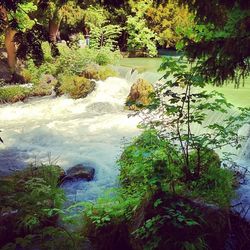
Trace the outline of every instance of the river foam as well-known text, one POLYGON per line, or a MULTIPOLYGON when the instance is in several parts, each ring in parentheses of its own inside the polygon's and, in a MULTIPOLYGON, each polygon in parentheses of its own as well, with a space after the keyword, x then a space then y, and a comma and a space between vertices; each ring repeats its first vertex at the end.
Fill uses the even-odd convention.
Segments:
POLYGON ((121 78, 109 78, 105 81, 98 81, 96 90, 90 94, 87 98, 74 100, 64 96, 56 98, 50 97, 30 100, 26 103, 17 103, 10 105, 4 105, 0 107, 0 117, 1 123, 0 128, 4 144, 0 145, 0 174, 8 174, 11 170, 20 169, 29 164, 34 163, 38 164, 43 163, 55 163, 66 169, 78 163, 84 163, 93 165, 96 170, 96 175, 93 182, 78 183, 70 195, 74 195, 76 200, 88 200, 95 199, 106 188, 115 185, 117 175, 119 171, 116 164, 116 161, 121 153, 124 137, 128 141, 140 131, 137 128, 138 118, 128 118, 129 111, 124 111, 124 104, 130 89, 132 82, 121 78))

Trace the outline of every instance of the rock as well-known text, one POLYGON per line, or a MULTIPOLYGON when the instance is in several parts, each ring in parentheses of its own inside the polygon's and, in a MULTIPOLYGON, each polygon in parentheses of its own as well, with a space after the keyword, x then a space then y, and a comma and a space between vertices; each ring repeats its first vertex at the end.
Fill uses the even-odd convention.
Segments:
POLYGON ((77 164, 66 171, 66 175, 63 179, 63 181, 72 179, 76 178, 85 179, 88 181, 89 181, 93 180, 95 172, 95 169, 93 167, 85 166, 82 164, 77 164))
POLYGON ((53 75, 49 74, 45 74, 41 76, 41 80, 40 84, 45 85, 55 85, 57 82, 57 80, 53 75))
POLYGON ((81 74, 81 76, 82 76, 88 79, 92 79, 99 80, 99 74, 100 66, 96 64, 89 64, 84 70, 81 74))
POLYGON ((130 90, 129 96, 127 98, 126 102, 126 106, 131 110, 138 110, 144 106, 149 105, 151 101, 151 99, 150 94, 154 92, 154 88, 152 84, 143 79, 138 79, 132 86, 130 90))
POLYGON ((85 97, 93 91, 94 91, 96 84, 95 82, 85 78, 86 77, 80 76, 65 75, 61 77, 59 81, 56 85, 54 91, 55 89, 56 94, 59 96, 63 94, 68 94, 71 98, 76 99, 85 97))

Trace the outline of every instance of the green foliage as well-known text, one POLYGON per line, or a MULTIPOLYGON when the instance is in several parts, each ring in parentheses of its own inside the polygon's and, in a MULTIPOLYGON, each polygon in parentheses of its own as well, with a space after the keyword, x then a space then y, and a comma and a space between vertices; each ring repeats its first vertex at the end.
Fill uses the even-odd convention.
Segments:
POLYGON ((222 85, 228 80, 234 80, 237 87, 242 79, 244 84, 244 78, 249 76, 249 52, 250 47, 248 40, 249 32, 246 28, 249 22, 250 12, 250 5, 245 3, 248 1, 235 0, 231 1, 220 1, 216 0, 212 1, 207 1, 205 4, 201 1, 194 1, 185 0, 179 2, 187 2, 191 9, 196 9, 196 19, 197 25, 186 30, 183 30, 184 35, 183 36, 182 46, 186 53, 186 54, 190 61, 194 61, 199 60, 200 64, 199 71, 205 77, 207 81, 211 81, 213 84, 222 85))
POLYGON ((114 65, 118 63, 121 58, 121 56, 120 51, 117 50, 113 52, 108 49, 110 48, 104 47, 96 51, 97 50, 92 50, 92 53, 95 54, 94 62, 100 65, 105 65, 110 64, 114 65))
MULTIPOLYGON (((134 142, 126 147, 118 163, 121 169, 120 178, 121 185, 125 188, 128 193, 135 193, 142 197, 150 190, 156 190, 160 187, 167 191, 170 190, 177 192, 175 185, 182 175, 180 168, 175 166, 181 164, 179 160, 180 156, 178 152, 174 149, 168 141, 162 140, 154 130, 144 131, 142 135, 136 138, 134 142)), ((181 185, 177 188, 177 189, 181 189, 181 185)))
POLYGON ((59 180, 64 175, 64 171, 59 166, 47 165, 31 166, 10 176, 0 178, 1 189, 0 194, 1 209, 0 210, 0 246, 2 250, 23 249, 34 249, 34 247, 43 250, 52 249, 81 249, 87 242, 83 236, 77 231, 71 232, 66 229, 64 222, 71 226, 73 222, 70 217, 62 207, 65 200, 65 196, 63 190, 58 187, 59 180), (57 222, 60 215, 60 223, 57 222))
POLYGON ((137 207, 139 199, 135 196, 131 195, 127 198, 125 192, 124 195, 121 189, 117 189, 115 190, 109 190, 100 198, 94 203, 83 203, 85 208, 84 215, 85 219, 84 220, 86 225, 85 228, 87 230, 93 226, 97 228, 101 227, 107 224, 115 224, 130 219, 134 212, 137 207))
POLYGON ((159 37, 159 45, 166 47, 174 47, 177 43, 182 37, 178 31, 180 29, 185 30, 191 28, 194 24, 191 18, 191 15, 188 10, 187 6, 178 6, 177 2, 172 0, 166 3, 155 6, 153 4, 146 12, 146 18, 148 23, 148 27, 154 31, 159 37))
POLYGON ((51 53, 51 48, 48 42, 43 42, 42 46, 44 57, 44 61, 38 68, 32 59, 27 60, 25 66, 20 72, 26 83, 30 83, 34 85, 30 87, 13 86, 0 88, 0 102, 4 103, 7 102, 14 102, 21 101, 30 96, 40 96, 51 95, 53 90, 57 84, 57 89, 58 94, 66 93, 75 98, 85 97, 90 92, 94 89, 94 85, 87 80, 79 76, 85 76, 90 79, 103 80, 111 76, 117 76, 117 73, 109 67, 104 65, 117 63, 121 56, 119 51, 111 51, 106 46, 98 50, 87 48, 69 47, 65 44, 57 44, 61 55, 55 58, 51 53), (97 64, 97 66, 93 68, 90 66, 97 64), (58 84, 58 79, 62 82, 58 84))
POLYGON ((72 0, 71 1, 67 1, 67 5, 66 3, 60 10, 60 14, 62 17, 62 23, 72 28, 76 27, 78 24, 82 24, 83 20, 84 20, 86 15, 85 10, 81 8, 77 3, 76 5, 76 1, 72 0), (72 14, 73 13, 75 14, 72 14))
MULTIPOLYGON (((183 162, 180 149, 167 140, 161 137, 154 131, 145 131, 141 136, 140 136, 130 145, 126 147, 118 163, 121 168, 120 181, 122 186, 128 194, 135 194, 142 198, 147 192, 153 192, 159 189, 175 194, 177 194, 192 198, 197 198, 202 199, 207 202, 215 203, 224 206, 228 205, 233 195, 233 174, 228 170, 220 168, 220 162, 218 156, 214 157, 214 152, 208 150, 204 151, 199 161, 201 169, 198 178, 190 180, 185 180, 185 173, 183 170, 183 162), (211 152, 209 155, 207 152, 211 152)), ((197 167, 197 159, 192 153, 190 156, 190 171, 193 172, 197 167)))
POLYGON ((152 3, 152 1, 139 1, 139 2, 135 4, 133 9, 132 10, 132 11, 134 15, 132 16, 128 16, 127 23, 127 29, 129 37, 128 38, 128 46, 129 50, 136 51, 134 50, 139 50, 152 57, 157 55, 156 43, 158 38, 154 32, 148 28, 145 17, 145 13, 152 3))
POLYGON ((107 67, 101 67, 99 70, 98 75, 98 79, 101 80, 105 80, 109 77, 116 77, 118 76, 118 72, 114 71, 111 67, 105 66, 107 67))
POLYGON ((208 93, 200 89, 193 89, 199 87, 204 87, 204 80, 200 75, 196 67, 190 68, 182 61, 179 63, 172 59, 166 59, 160 69, 166 70, 165 78, 166 82, 161 85, 156 92, 154 102, 149 108, 150 115, 146 119, 144 125, 158 130, 177 145, 182 152, 183 168, 187 179, 198 178, 200 173, 200 161, 198 160, 195 172, 190 171, 190 151, 195 150, 202 159, 202 151, 206 152, 207 149, 221 149, 226 145, 230 145, 239 148, 237 131, 249 118, 250 113, 249 109, 239 109, 239 115, 233 116, 228 115, 227 118, 223 119, 220 123, 206 124, 206 118, 213 112, 217 114, 227 114, 232 105, 227 102, 222 94, 215 92, 208 93), (194 124, 200 124, 206 128, 206 132, 197 135, 193 129, 194 124), (154 117, 155 112, 161 116, 154 117))
POLYGON ((108 12, 104 9, 101 7, 95 7, 91 6, 86 10, 85 21, 86 25, 90 30, 90 37, 91 35, 90 44, 90 48, 98 49, 102 49, 104 47, 108 50, 115 50, 117 47, 117 40, 121 33, 122 29, 119 25, 115 24, 110 24, 108 20, 107 21, 108 16, 108 12))
MULTIPOLYGON (((11 241, 16 238, 16 244, 25 244, 24 245, 34 238, 44 227, 55 225, 59 213, 62 205, 65 200, 64 194, 62 190, 58 188, 58 181, 62 170, 57 166, 49 166, 43 165, 39 167, 33 166, 29 167, 24 170, 7 177, 1 177, 0 181, 1 183, 0 197, 1 207, 0 226, 1 236, 7 235, 6 239, 1 237, 1 244, 11 241)), ((6 249, 11 249, 6 246, 6 249)))
POLYGON ((120 36, 122 28, 118 25, 108 24, 104 23, 101 27, 90 25, 91 30, 90 35, 91 33, 91 38, 90 47, 93 48, 97 49, 99 48, 106 47, 112 50, 113 48, 114 50, 117 46, 117 38, 120 36))
POLYGON ((81 49, 83 48, 74 48, 76 47, 70 48, 64 44, 60 44, 58 47, 60 52, 60 56, 57 59, 55 63, 56 67, 56 75, 60 74, 64 74, 79 75, 83 72, 86 67, 92 63, 96 63, 100 65, 105 65, 111 63, 113 63, 119 60, 120 54, 117 52, 113 52, 111 51, 107 48, 103 48, 99 50, 98 50, 87 48, 81 49))
POLYGON ((19 101, 23 101, 29 94, 31 90, 25 87, 17 86, 9 86, 7 87, 1 87, 0 90, 0 103, 10 103, 19 101))
POLYGON ((201 226, 203 223, 202 213, 191 203, 180 197, 162 196, 160 193, 150 198, 152 199, 145 209, 146 214, 144 223, 132 233, 135 239, 138 240, 144 249, 185 249, 188 244, 193 246, 193 249, 207 249, 203 236, 204 232, 201 226), (156 208, 155 205, 158 201, 162 202, 156 208), (154 203, 154 210, 152 207, 152 203, 154 203), (161 195, 157 200, 154 200, 160 195, 161 195))
POLYGON ((26 29, 31 29, 35 22, 34 20, 30 18, 30 14, 35 11, 37 10, 37 5, 32 1, 24 1, 23 3, 19 3, 17 9, 7 12, 8 19, 11 24, 17 23, 17 27, 13 27, 25 32, 26 29))
POLYGON ((85 97, 94 90, 95 86, 95 83, 91 81, 90 80, 80 76, 65 75, 61 75, 63 76, 59 77, 59 85, 56 90, 58 95, 64 94, 68 94, 71 97, 75 99, 79 98, 83 98, 85 97))
POLYGON ((107 10, 106 10, 102 7, 98 6, 94 7, 95 6, 91 6, 87 8, 85 15, 85 23, 86 23, 88 28, 95 27, 101 27, 107 20, 109 14, 107 10))

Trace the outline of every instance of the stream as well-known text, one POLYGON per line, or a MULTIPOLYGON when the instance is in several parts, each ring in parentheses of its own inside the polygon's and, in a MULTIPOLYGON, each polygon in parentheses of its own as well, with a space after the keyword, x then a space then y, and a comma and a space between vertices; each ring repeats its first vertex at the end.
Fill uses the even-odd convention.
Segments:
MULTIPOLYGON (((129 141, 140 132, 137 126, 140 118, 134 117, 127 118, 130 112, 124 110, 124 104, 132 84, 139 76, 154 83, 159 78, 159 74, 147 73, 140 75, 135 71, 131 75, 131 69, 119 67, 120 78, 115 77, 109 78, 104 81, 98 81, 96 89, 87 97, 83 99, 74 100, 64 96, 56 98, 52 96, 41 98, 32 98, 25 102, 20 102, 13 104, 0 105, 0 135, 5 144, 0 144, 0 175, 7 175, 12 171, 21 169, 30 164, 57 164, 66 170, 71 167, 80 163, 95 167, 95 176, 93 181, 88 182, 80 181, 64 186, 67 197, 70 201, 92 201, 99 197, 108 187, 114 187, 117 183, 117 176, 119 172, 116 162, 122 151, 124 143, 129 141)), ((235 209, 248 219, 250 220, 250 212, 247 214, 247 207, 250 207, 250 180, 249 176, 237 191, 238 197, 231 202, 235 204, 241 203, 241 209, 238 205, 235 209), (246 208, 242 211, 242 207, 246 208)), ((250 139, 247 140, 239 154, 238 163, 242 166, 250 169, 250 139)), ((250 128, 241 131, 242 134, 250 133, 250 128)), ((210 117, 212 120, 217 118, 210 117)))

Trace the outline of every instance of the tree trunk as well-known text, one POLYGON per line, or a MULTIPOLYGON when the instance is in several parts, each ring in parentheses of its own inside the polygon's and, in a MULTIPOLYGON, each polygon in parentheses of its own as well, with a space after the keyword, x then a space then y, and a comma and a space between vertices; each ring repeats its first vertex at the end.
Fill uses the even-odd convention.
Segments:
POLYGON ((16 33, 16 30, 14 30, 10 27, 8 27, 8 23, 7 12, 5 8, 5 7, 0 5, 0 13, 1 17, 4 22, 6 26, 4 27, 6 28, 5 33, 5 45, 7 53, 7 57, 8 65, 10 69, 11 73, 14 73, 16 68, 16 49, 14 41, 14 37, 16 33))
POLYGON ((9 68, 10 66, 11 73, 15 73, 16 67, 16 49, 14 39, 14 37, 17 31, 12 29, 9 26, 6 30, 5 35, 5 45, 7 53, 7 57, 9 68))
POLYGON ((52 18, 49 22, 49 40, 51 43, 55 43, 57 39, 57 35, 59 31, 60 23, 60 21, 57 21, 53 19, 52 18))

